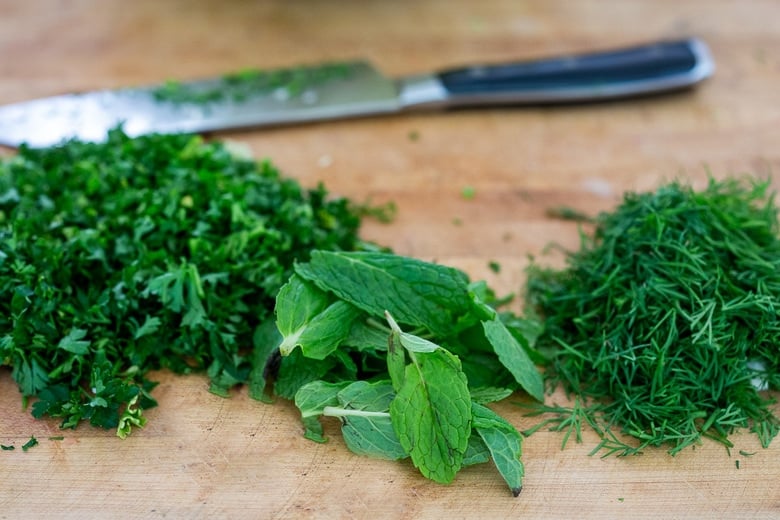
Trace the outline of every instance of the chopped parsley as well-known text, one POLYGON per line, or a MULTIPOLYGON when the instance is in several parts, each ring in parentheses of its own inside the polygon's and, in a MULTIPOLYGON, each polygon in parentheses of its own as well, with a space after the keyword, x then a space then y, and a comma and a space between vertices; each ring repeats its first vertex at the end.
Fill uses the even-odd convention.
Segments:
POLYGON ((352 250, 363 246, 357 237, 362 209, 344 199, 330 199, 324 187, 305 189, 292 179, 286 179, 269 163, 236 158, 222 144, 187 135, 153 135, 131 139, 116 128, 102 145, 73 141, 47 149, 20 148, 17 155, 0 160, 0 366, 9 366, 24 398, 35 397, 32 415, 62 418, 62 427, 73 428, 82 421, 126 434, 144 423, 143 410, 156 404, 149 392, 156 385, 145 376, 152 369, 168 369, 178 373, 207 371, 213 392, 225 396, 238 384, 264 381, 265 366, 257 366, 253 352, 260 344, 259 326, 271 317, 276 294, 292 273, 293 262, 307 259, 312 249, 352 250))

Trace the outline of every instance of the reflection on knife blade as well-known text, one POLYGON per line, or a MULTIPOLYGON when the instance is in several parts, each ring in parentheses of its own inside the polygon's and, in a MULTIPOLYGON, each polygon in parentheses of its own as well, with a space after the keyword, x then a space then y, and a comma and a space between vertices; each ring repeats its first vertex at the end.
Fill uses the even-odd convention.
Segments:
POLYGON ((404 110, 487 105, 565 103, 608 100, 669 91, 692 86, 711 75, 714 68, 707 46, 698 39, 690 38, 614 50, 506 64, 471 67, 396 79, 386 78, 364 61, 291 68, 269 71, 251 70, 218 78, 184 83, 172 81, 159 85, 62 95, 0 107, 0 143, 15 146, 25 143, 34 147, 49 146, 70 138, 102 142, 109 130, 121 124, 128 135, 135 136, 147 133, 201 132, 237 128, 287 124, 399 112, 404 110))

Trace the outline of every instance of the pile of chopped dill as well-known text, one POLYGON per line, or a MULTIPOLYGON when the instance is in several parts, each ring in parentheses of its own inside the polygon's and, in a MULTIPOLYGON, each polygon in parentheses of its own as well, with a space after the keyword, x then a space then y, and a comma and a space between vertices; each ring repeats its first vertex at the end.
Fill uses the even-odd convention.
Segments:
POLYGON ((186 135, 151 135, 132 139, 116 128, 105 143, 70 142, 41 150, 22 146, 18 154, 0 161, 0 367, 9 366, 24 398, 34 398, 32 415, 61 417, 63 427, 74 427, 83 421, 106 428, 116 428, 121 437, 144 422, 142 410, 155 404, 149 392, 154 384, 145 377, 150 370, 165 368, 178 373, 206 370, 214 393, 226 396, 235 385, 248 383, 252 397, 261 398, 265 382, 265 357, 257 358, 254 351, 263 344, 261 325, 272 318, 276 294, 292 273, 293 262, 307 260, 312 249, 353 250, 363 246, 357 235, 364 210, 346 199, 329 197, 323 186, 307 190, 268 163, 235 157, 224 144, 186 135))
POLYGON ((665 446, 672 455, 706 437, 731 447, 730 433, 748 427, 766 448, 778 433, 780 424, 773 412, 772 390, 780 389, 780 239, 778 235, 778 214, 768 181, 749 179, 712 179, 700 192, 684 182, 672 182, 651 193, 627 193, 616 210, 598 215, 593 233, 582 233, 580 250, 567 253, 567 267, 559 271, 533 265, 528 272, 528 305, 544 318, 545 327, 537 345, 548 352, 550 362, 546 376, 551 386, 561 384, 575 401, 574 409, 549 406, 538 411, 557 411, 557 418, 546 421, 561 430, 589 422, 603 438, 597 449, 620 455, 635 454, 650 446, 665 446))

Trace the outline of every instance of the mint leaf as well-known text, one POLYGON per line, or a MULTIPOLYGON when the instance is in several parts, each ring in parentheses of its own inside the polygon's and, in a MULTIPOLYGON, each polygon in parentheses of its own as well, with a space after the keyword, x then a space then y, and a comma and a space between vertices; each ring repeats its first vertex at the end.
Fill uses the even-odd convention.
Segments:
POLYGON ((348 337, 344 340, 343 345, 355 348, 358 352, 375 351, 385 352, 388 348, 388 340, 390 332, 387 328, 382 326, 371 319, 366 320, 358 320, 354 322, 348 337))
POLYGON ((490 451, 480 436, 475 431, 469 438, 469 442, 463 459, 462 466, 464 467, 489 462, 491 458, 491 454, 490 451))
POLYGON ((496 354, 501 362, 509 371, 524 390, 531 396, 539 401, 544 401, 544 387, 542 375, 521 345, 500 320, 496 319, 482 322, 485 335, 495 350, 496 354))
POLYGON ((518 496, 522 489, 522 481, 524 474, 524 467, 520 459, 521 455, 521 445, 522 439, 519 433, 510 423, 485 406, 473 403, 472 407, 473 417, 473 426, 490 452, 493 461, 502 476, 509 486, 514 496, 518 496))
POLYGON ((451 482, 462 465, 471 429, 471 405, 466 378, 461 369, 459 359, 440 347, 432 353, 408 353, 412 361, 406 368, 403 383, 390 407, 390 412, 393 426, 403 448, 410 453, 413 462, 425 477, 443 483, 451 482))
POLYGON ((337 364, 337 360, 331 357, 321 360, 314 359, 305 357, 300 349, 296 349, 288 356, 283 357, 281 361, 274 385, 274 391, 277 396, 287 399, 293 399, 299 389, 308 383, 321 379, 327 374, 334 369, 337 364))
POLYGON ((253 346, 252 361, 252 367, 248 379, 248 393, 250 398, 269 403, 272 401, 271 396, 266 393, 267 380, 266 375, 269 365, 278 349, 282 339, 280 334, 273 319, 267 319, 255 329, 252 339, 253 346))
POLYGON ((389 408, 395 394, 392 386, 387 380, 371 383, 364 381, 356 381, 337 393, 340 408, 325 407, 324 415, 340 417, 342 424, 342 434, 345 442, 350 450, 357 454, 392 460, 404 459, 408 454, 401 444, 393 428, 389 408))
POLYGON ((361 313, 358 309, 343 301, 330 302, 330 296, 297 276, 292 276, 279 292, 276 303, 277 325, 283 339, 279 347, 281 354, 286 356, 295 348, 300 346, 306 356, 315 359, 323 359, 336 350, 349 333, 352 324, 361 313))
POLYGON ((334 406, 338 404, 337 393, 350 383, 346 382, 338 383, 329 383, 318 380, 309 383, 301 387, 296 393, 294 399, 296 405, 300 412, 305 429, 304 437, 317 442, 325 442, 322 426, 318 419, 323 412, 323 409, 328 406, 334 406))
POLYGON ((471 397, 472 401, 481 404, 500 401, 510 396, 514 392, 512 388, 498 387, 480 387, 475 389, 471 389, 471 397))
POLYGON ((382 316, 387 310, 401 323, 425 328, 437 335, 444 336, 453 335, 455 325, 473 310, 473 303, 468 292, 468 280, 464 273, 456 269, 388 253, 368 252, 343 252, 313 251, 309 262, 295 265, 296 273, 337 296, 374 316, 382 316))

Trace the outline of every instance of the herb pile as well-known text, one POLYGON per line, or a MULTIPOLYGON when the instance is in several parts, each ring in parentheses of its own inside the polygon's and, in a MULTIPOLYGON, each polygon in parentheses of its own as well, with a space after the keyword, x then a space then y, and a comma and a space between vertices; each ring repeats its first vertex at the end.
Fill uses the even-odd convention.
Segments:
POLYGON ((597 449, 621 455, 637 453, 647 446, 666 446, 673 454, 707 437, 731 447, 728 435, 738 428, 750 428, 766 447, 777 434, 780 424, 772 411, 773 399, 761 390, 780 388, 780 244, 776 206, 768 192, 769 182, 711 179, 706 189, 698 192, 682 183, 671 183, 652 193, 626 194, 620 207, 597 217, 593 235, 582 234, 581 250, 568 254, 568 268, 558 271, 532 266, 528 280, 528 304, 542 314, 546 323, 537 345, 551 356, 547 377, 576 396, 574 409, 543 407, 539 410, 555 412, 554 427, 579 433, 579 424, 590 423, 603 437, 597 449), (635 438, 635 442, 624 441, 614 430, 635 438))
POLYGON ((283 356, 275 389, 279 396, 295 398, 310 439, 323 441, 320 416, 339 417, 345 442, 356 453, 394 460, 409 458, 425 477, 444 483, 451 482, 461 467, 492 460, 516 497, 522 488, 521 436, 514 427, 484 404, 503 399, 521 388, 537 400, 543 400, 543 378, 533 362, 537 355, 531 343, 537 323, 495 310, 498 302, 483 282, 470 282, 460 270, 387 253, 314 251, 309 262, 296 264, 294 275, 278 294, 276 309, 279 349, 283 356))
POLYGON ((225 396, 235 384, 248 383, 253 397, 262 397, 267 359, 255 354, 263 344, 262 323, 271 320, 277 291, 289 279, 294 261, 307 259, 311 249, 351 250, 362 246, 356 235, 360 222, 360 209, 342 199, 328 200, 325 189, 303 190, 295 181, 285 179, 269 164, 237 159, 222 145, 183 135, 130 138, 115 129, 103 145, 73 141, 42 151, 22 147, 16 156, 0 160, 0 365, 9 365, 24 398, 35 396, 32 415, 62 418, 62 427, 74 427, 81 421, 117 430, 122 437, 145 421, 141 410, 155 404, 148 391, 154 386, 145 376, 150 369, 166 368, 179 373, 207 370, 213 392, 225 396))

